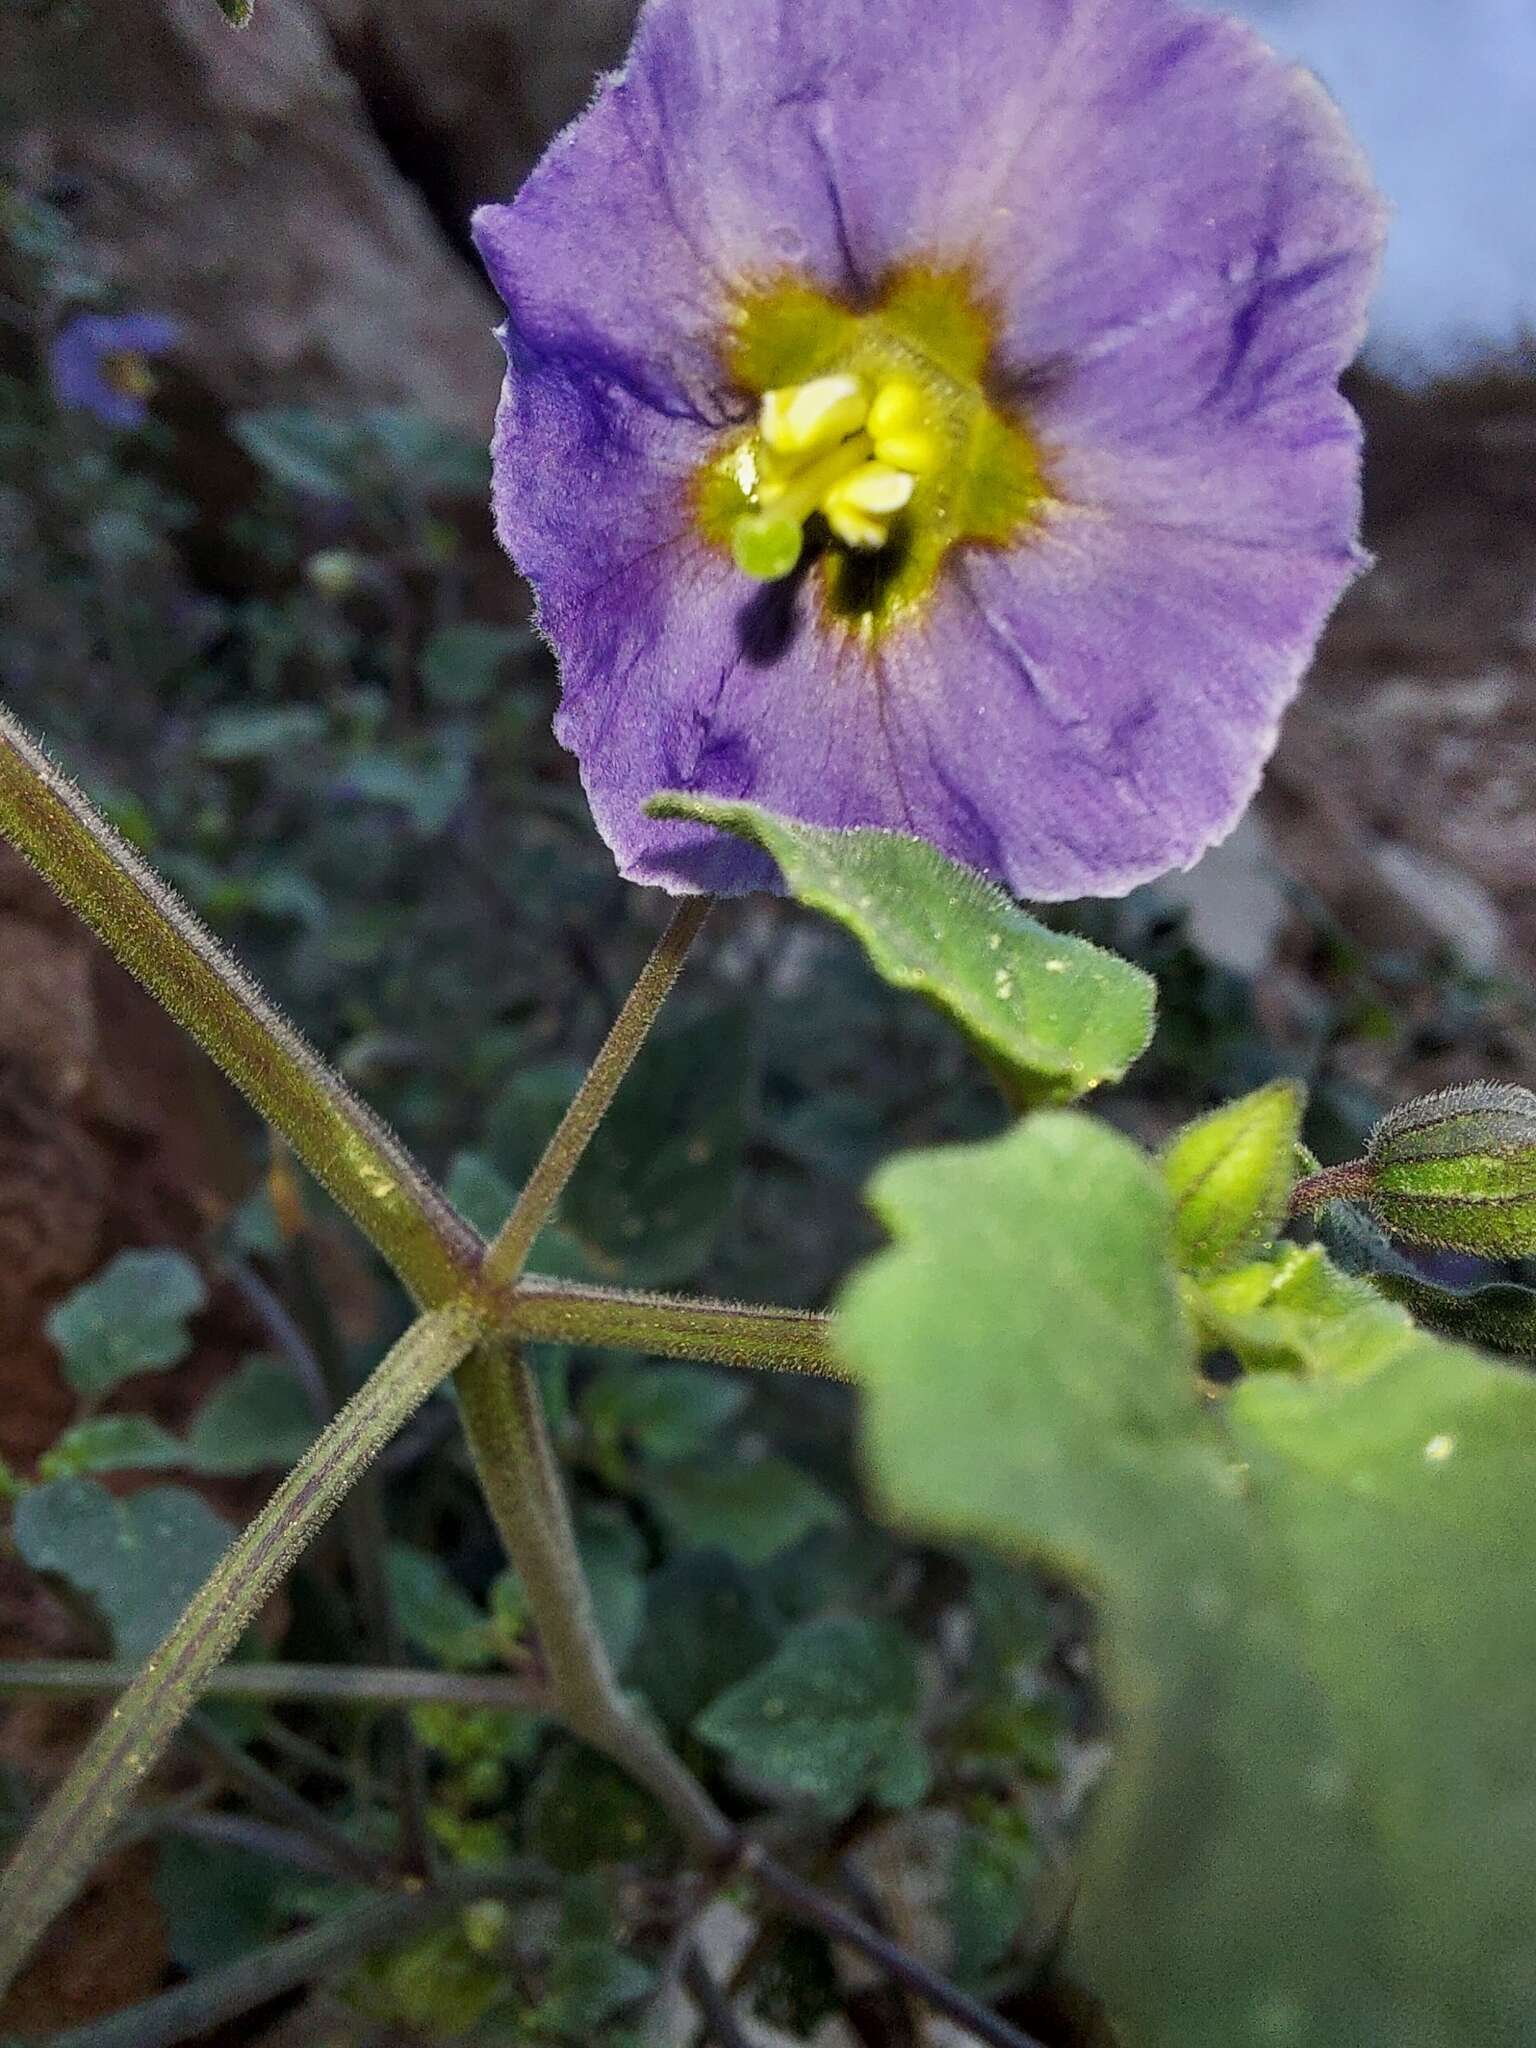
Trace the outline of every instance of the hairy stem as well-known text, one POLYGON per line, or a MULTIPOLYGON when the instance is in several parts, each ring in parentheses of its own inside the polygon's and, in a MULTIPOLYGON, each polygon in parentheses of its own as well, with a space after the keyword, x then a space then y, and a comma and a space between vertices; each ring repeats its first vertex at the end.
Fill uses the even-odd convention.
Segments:
POLYGON ((1317 1171, 1297 1181, 1290 1195, 1290 1215, 1294 1217, 1311 1214, 1334 1199, 1357 1200, 1370 1194, 1373 1178, 1370 1163, 1363 1159, 1317 1171))
POLYGON ((267 1818, 308 1838, 329 1860, 332 1873, 366 1885, 380 1885, 390 1876, 389 1860, 359 1844, 277 1776, 251 1758, 241 1746, 222 1731, 210 1717, 196 1712, 190 1715, 181 1734, 203 1751, 231 1790, 238 1791, 267 1818))
MULTIPOLYGON (((695 1851, 715 1856, 731 1849, 735 1831, 671 1749, 625 1700, 602 1642, 561 1476, 535 1382, 518 1348, 503 1340, 483 1344, 460 1371, 457 1388, 467 1438, 480 1483, 505 1547, 525 1586, 560 1716, 574 1732, 611 1757, 653 1793, 695 1851)), ((650 956, 506 1223, 486 1251, 482 1275, 494 1285, 516 1286, 528 1255, 657 1017, 710 910, 709 898, 687 900, 678 908, 650 956)))
MULTIPOLYGON (((210 1674, 201 1689, 205 1697, 366 1707, 447 1704, 470 1709, 487 1708, 547 1712, 551 1706, 546 1688, 528 1678, 374 1666, 335 1666, 277 1662, 225 1664, 210 1674)), ((0 1697, 33 1694, 73 1697, 109 1696, 127 1692, 139 1669, 132 1664, 93 1659, 59 1660, 0 1660, 0 1697)))
POLYGON ((620 1011, 601 1048, 506 1221, 486 1251, 482 1278, 495 1285, 510 1286, 520 1277, 530 1251, 645 1040, 712 906, 712 898, 687 898, 674 913, 620 1011))
POLYGON ((575 1101, 487 1259, 485 1246, 390 1131, 328 1066, 13 718, 0 706, 0 828, 126 967, 144 983, 276 1129, 428 1308, 472 1294, 489 1320, 519 1337, 654 1349, 658 1354, 827 1372, 821 1319, 577 1288, 529 1279, 526 1301, 509 1287, 641 1043, 708 911, 708 899, 689 899, 663 935, 575 1101))
POLYGON ((832 1941, 854 1949, 928 2005, 992 2048, 1045 2048, 1038 2039, 1019 2030, 847 1909, 753 1845, 744 1850, 741 1866, 744 1873, 795 1922, 817 1928, 832 1941))
POLYGON ((232 1545, 161 1646, 144 1665, 29 1831, 0 1881, 0 1992, 7 1986, 41 1932, 72 1896, 126 1802, 158 1759, 216 1667, 228 1656, 262 1605, 341 1498, 407 1415, 458 1366, 479 1332, 463 1312, 440 1311, 414 1324, 232 1545))
POLYGON ((266 1118, 283 1133, 305 1164, 384 1255, 422 1303, 435 1307, 466 1289, 480 1256, 480 1242, 388 1128, 346 1087, 166 885, 157 877, 18 724, 0 706, 0 829, 120 960, 186 1029, 266 1118))
POLYGON ((489 1310, 499 1331, 526 1342, 548 1342, 645 1351, 666 1357, 714 1362, 751 1369, 783 1370, 839 1379, 851 1378, 831 1347, 832 1318, 818 1313, 622 1291, 567 1283, 528 1273, 511 1295, 489 1310))
POLYGON ((603 1646, 532 1376, 500 1346, 485 1345, 459 1373, 458 1392, 481 1486, 504 1544, 522 1580, 536 1624, 557 1712, 572 1732, 606 1754, 650 1790, 695 1852, 714 1858, 731 1852, 736 1832, 683 1763, 623 1697, 603 1646))

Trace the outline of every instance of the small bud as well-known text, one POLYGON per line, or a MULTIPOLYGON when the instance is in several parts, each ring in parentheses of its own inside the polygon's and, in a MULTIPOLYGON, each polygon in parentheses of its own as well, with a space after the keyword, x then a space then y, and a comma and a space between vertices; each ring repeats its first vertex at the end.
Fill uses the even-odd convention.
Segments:
POLYGON ((481 1899, 464 1909, 461 1923, 468 1945, 479 1955, 494 1956, 505 1947, 515 1927, 513 1915, 504 1901, 497 1899, 481 1899))
POLYGON ((1495 1259, 1536 1256, 1536 1094, 1520 1086, 1482 1083, 1456 1087, 1408 1103, 1390 1113, 1372 1132, 1363 1162, 1363 1199, 1386 1230, 1410 1243, 1495 1259))
POLYGON ((354 553, 343 549, 327 549, 311 555, 304 565, 305 575, 312 588, 320 595, 334 601, 341 601, 356 589, 361 579, 362 564, 354 553))
POLYGON ((1242 1264, 1274 1240, 1284 1222, 1295 1168, 1297 1142, 1305 1097, 1298 1084, 1280 1080, 1193 1122, 1177 1135, 1164 1153, 1163 1168, 1175 1205, 1175 1237, 1180 1266, 1188 1272, 1215 1272, 1242 1264))

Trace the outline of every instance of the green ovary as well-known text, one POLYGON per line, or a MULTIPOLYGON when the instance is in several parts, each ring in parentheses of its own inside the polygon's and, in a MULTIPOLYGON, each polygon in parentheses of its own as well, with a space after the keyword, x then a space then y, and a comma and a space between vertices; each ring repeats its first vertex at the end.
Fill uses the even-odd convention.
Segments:
POLYGON ((921 609, 950 548, 960 543, 1001 546, 1014 542, 1037 520, 1047 496, 1037 452, 1023 424, 1005 414, 987 388, 994 328, 964 273, 914 269, 894 277, 870 311, 855 312, 798 283, 781 283, 752 293, 741 306, 726 356, 731 379, 758 401, 755 421, 726 442, 697 477, 696 512, 706 539, 731 553, 746 576, 765 583, 794 572, 812 539, 825 543, 816 565, 827 609, 872 639, 921 609))

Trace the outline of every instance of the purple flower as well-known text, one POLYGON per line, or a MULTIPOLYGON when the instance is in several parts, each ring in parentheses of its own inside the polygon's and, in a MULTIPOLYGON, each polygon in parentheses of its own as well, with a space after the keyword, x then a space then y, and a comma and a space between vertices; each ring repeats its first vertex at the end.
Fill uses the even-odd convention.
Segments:
POLYGON ((744 799, 819 825, 884 827, 920 836, 1036 899, 1115 893, 1197 856, 1231 827, 1250 797, 1329 610, 1358 566, 1359 427, 1335 385, 1360 341, 1383 216, 1363 163, 1324 92, 1235 22, 1155 0, 648 0, 627 67, 554 145, 514 202, 480 209, 475 238, 510 315, 502 333, 509 364, 494 446, 498 532, 534 588, 564 675, 557 733, 578 756, 597 821, 628 877, 679 891, 773 886, 765 858, 706 828, 647 818, 645 800, 662 788, 744 799))
POLYGON ((55 399, 63 406, 86 410, 108 425, 130 429, 144 422, 155 381, 149 362, 175 345, 180 331, 176 322, 154 314, 79 314, 70 319, 53 338, 49 353, 50 376, 55 399))

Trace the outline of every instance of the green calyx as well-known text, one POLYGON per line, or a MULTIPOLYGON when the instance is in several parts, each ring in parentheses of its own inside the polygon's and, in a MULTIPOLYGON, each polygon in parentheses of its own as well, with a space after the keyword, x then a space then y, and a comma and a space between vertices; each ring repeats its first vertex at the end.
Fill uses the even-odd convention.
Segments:
POLYGON ((1392 1112, 1372 1133, 1365 1156, 1367 1205, 1389 1232, 1409 1242, 1495 1258, 1536 1256, 1536 1093, 1512 1085, 1470 1084, 1413 1101, 1392 1112))
POLYGON ((855 311, 796 281, 754 291, 742 304, 726 352, 730 378, 757 401, 753 422, 730 437, 696 479, 695 511, 705 538, 730 552, 743 574, 766 584, 788 577, 810 556, 826 613, 871 639, 923 607, 950 547, 964 543, 1002 547, 1018 540, 1038 516, 1047 495, 1037 451, 1025 427, 989 389, 995 326, 963 271, 910 270, 893 277, 870 309, 855 311))

